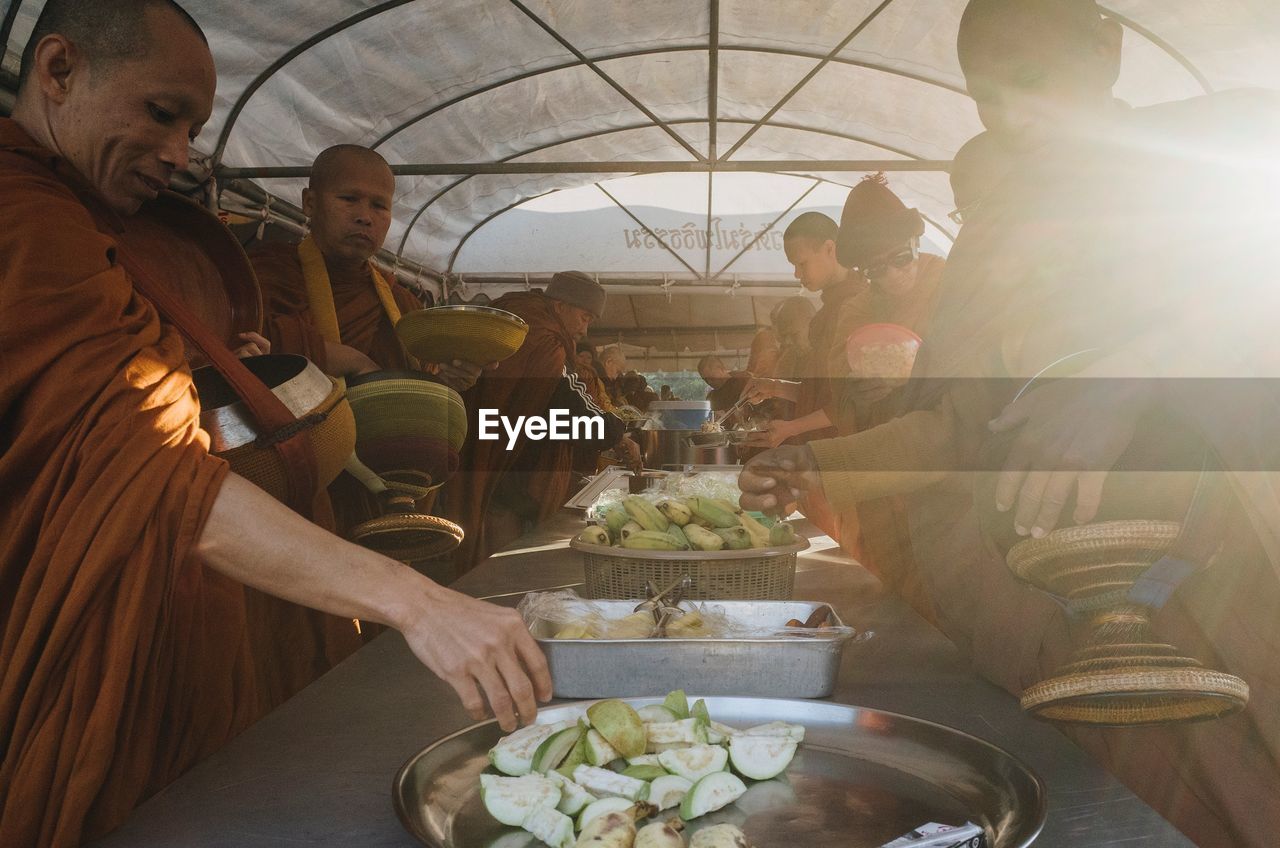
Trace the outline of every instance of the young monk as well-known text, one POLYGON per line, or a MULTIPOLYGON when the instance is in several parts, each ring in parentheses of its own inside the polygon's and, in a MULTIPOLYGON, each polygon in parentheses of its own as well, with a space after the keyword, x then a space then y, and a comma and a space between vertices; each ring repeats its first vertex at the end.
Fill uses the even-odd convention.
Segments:
MULTIPOLYGON (((423 307, 421 301, 401 283, 382 274, 371 259, 383 245, 391 222, 395 179, 387 163, 377 151, 346 143, 325 149, 314 161, 308 185, 302 196, 303 210, 309 221, 310 234, 299 244, 267 243, 254 247, 249 256, 262 287, 267 317, 267 334, 277 353, 296 353, 307 357, 332 376, 351 376, 371 371, 419 367, 394 334, 394 326, 403 313, 423 307)), ((442 382, 461 392, 473 385, 484 365, 458 361, 429 366, 442 382)))
POLYGON ((1136 473, 1142 456, 1163 451, 1174 459, 1155 466, 1197 473, 1206 457, 1228 468, 1227 518, 1213 529, 1221 551, 1156 607, 1155 634, 1207 665, 1237 675, 1252 687, 1244 712, 1197 725, 1068 732, 1147 801, 1202 846, 1260 846, 1274 844, 1274 822, 1280 820, 1280 580, 1280 503, 1275 494, 1270 432, 1277 405, 1263 382, 1243 381, 1249 392, 1226 399, 1211 398, 1242 383, 1063 379, 1016 394, 1039 371, 1086 352, 1077 377, 1275 376, 1269 283, 1280 258, 1261 224, 1277 216, 1272 160, 1280 135, 1274 96, 1234 92, 1138 110, 1127 110, 1110 96, 1120 67, 1122 30, 1090 0, 973 0, 963 16, 959 46, 962 69, 985 124, 1020 160, 966 222, 949 262, 931 339, 916 374, 931 379, 913 392, 909 414, 857 435, 763 456, 743 476, 744 506, 769 506, 777 490, 822 487, 840 505, 886 494, 907 495, 913 547, 943 628, 985 675, 1016 693, 1053 673, 1088 633, 1044 593, 1012 578, 1003 556, 1018 537, 1043 536, 1061 522, 1153 517, 1182 521, 1187 510, 1185 475, 1136 473), (954 473, 989 466, 1000 475, 954 473))
POLYGON ((179 335, 138 292, 117 248, 117 232, 187 164, 188 147, 212 111, 216 74, 200 27, 169 0, 49 0, 24 53, 13 118, 0 120, 0 475, 0 846, 74 846, 111 830, 138 804, 255 720, 251 653, 245 635, 243 584, 348 618, 368 618, 400 629, 415 654, 454 688, 470 713, 480 719, 486 700, 506 729, 534 718, 537 700, 551 697, 544 660, 517 614, 439 587, 405 566, 340 541, 294 514, 210 456, 179 335))

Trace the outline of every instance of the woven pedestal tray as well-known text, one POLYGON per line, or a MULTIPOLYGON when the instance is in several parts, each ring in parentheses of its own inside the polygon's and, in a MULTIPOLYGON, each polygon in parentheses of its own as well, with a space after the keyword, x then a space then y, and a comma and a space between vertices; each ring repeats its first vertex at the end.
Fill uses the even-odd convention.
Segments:
POLYGON ((450 553, 460 545, 464 537, 464 530, 456 524, 440 517, 410 512, 385 515, 360 524, 350 532, 351 541, 396 560, 407 563, 427 561, 450 553))
POLYGON ((1025 690, 1021 707, 1042 719, 1097 725, 1126 726, 1212 719, 1240 710, 1247 702, 1250 689, 1240 678, 1203 667, 1199 661, 1182 655, 1174 646, 1158 642, 1150 628, 1149 608, 1131 603, 1125 595, 1137 579, 1175 544, 1181 527, 1173 522, 1139 520, 1106 522, 1054 531, 1044 538, 1023 541, 1010 550, 1006 561, 1015 575, 1065 600, 1077 612, 1092 613, 1090 642, 1052 677, 1025 690))

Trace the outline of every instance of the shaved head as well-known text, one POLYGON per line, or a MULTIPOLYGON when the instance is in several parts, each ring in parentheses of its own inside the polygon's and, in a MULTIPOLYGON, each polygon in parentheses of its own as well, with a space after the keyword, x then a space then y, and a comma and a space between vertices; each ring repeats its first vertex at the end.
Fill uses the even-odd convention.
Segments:
POLYGON ((353 144, 338 144, 330 147, 321 152, 314 160, 309 180, 309 188, 313 191, 321 191, 335 182, 341 174, 351 169, 357 169, 379 174, 385 173, 394 186, 394 177, 387 162, 379 153, 367 147, 353 144))
POLYGON ((1122 32, 1117 22, 1103 17, 1095 0, 971 0, 962 17, 957 45, 960 63, 984 124, 1013 149, 1034 149, 1056 136, 1087 128, 1113 104, 1110 91, 1118 78, 1122 32))
POLYGON ((142 58, 152 46, 146 15, 149 9, 160 8, 172 10, 208 45, 207 39, 197 22, 173 0, 48 0, 23 51, 17 90, 21 92, 31 74, 36 48, 43 39, 54 34, 63 36, 83 52, 90 63, 109 66, 118 62, 142 58))
POLYGON ((310 220, 311 236, 332 267, 355 268, 364 265, 383 244, 390 226, 395 183, 395 178, 386 160, 374 150, 359 145, 341 144, 323 150, 313 162, 308 188, 303 193, 303 210, 310 220))

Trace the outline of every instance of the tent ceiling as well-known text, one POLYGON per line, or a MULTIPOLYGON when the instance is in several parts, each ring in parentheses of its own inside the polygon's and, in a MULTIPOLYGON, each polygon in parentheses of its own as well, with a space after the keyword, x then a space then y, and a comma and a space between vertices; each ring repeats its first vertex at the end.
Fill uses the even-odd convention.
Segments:
MULTIPOLYGON (((630 208, 677 209, 704 226, 724 208, 715 201, 717 181, 728 196, 739 189, 721 172, 735 166, 782 172, 796 185, 848 186, 861 176, 842 160, 881 160, 893 168, 920 168, 893 174, 892 185, 931 219, 934 240, 945 243, 951 197, 939 164, 980 128, 957 65, 953 43, 964 0, 664 0, 610 4, 606 15, 596 0, 470 0, 464 1, 285 0, 249 5, 238 0, 185 0, 210 37, 220 77, 216 110, 198 146, 226 168, 305 168, 320 149, 340 141, 374 145, 395 165, 433 165, 436 173, 400 176, 389 248, 440 271, 474 275, 518 271, 513 222, 534 213, 527 201, 561 191, 627 194, 630 208), (713 177, 691 172, 660 182, 665 195, 643 194, 641 172, 657 168, 716 171, 713 177), (687 198, 702 196, 701 215, 685 210, 687 198), (497 164, 513 173, 467 173, 497 164)), ((1244 84, 1280 88, 1280 6, 1269 0, 1111 0, 1104 4, 1126 27, 1125 63, 1118 93, 1136 106, 1244 84)), ((609 274, 716 275, 721 257, 681 248, 657 265, 628 267, 629 252, 596 252, 589 270, 609 274)), ((11 73, 44 0, 2 0, 5 71, 11 73)), ((296 203, 305 177, 259 178, 263 188, 296 203)), ((540 237, 571 249, 580 231, 546 225, 540 237)), ((774 214, 784 212, 799 193, 786 187, 773 196, 774 214)))

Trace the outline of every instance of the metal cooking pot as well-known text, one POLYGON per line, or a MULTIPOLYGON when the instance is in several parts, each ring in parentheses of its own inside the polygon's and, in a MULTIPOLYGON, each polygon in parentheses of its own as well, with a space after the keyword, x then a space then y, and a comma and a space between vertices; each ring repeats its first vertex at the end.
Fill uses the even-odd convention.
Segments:
POLYGON ((681 468, 688 465, 731 465, 739 463, 733 446, 724 442, 709 446, 698 447, 690 443, 690 437, 702 435, 700 430, 646 430, 646 466, 659 469, 672 467, 681 468))

